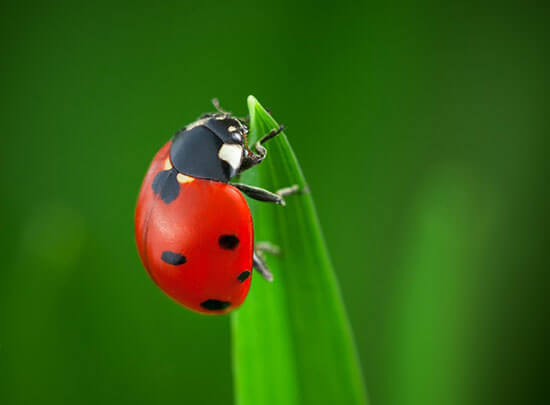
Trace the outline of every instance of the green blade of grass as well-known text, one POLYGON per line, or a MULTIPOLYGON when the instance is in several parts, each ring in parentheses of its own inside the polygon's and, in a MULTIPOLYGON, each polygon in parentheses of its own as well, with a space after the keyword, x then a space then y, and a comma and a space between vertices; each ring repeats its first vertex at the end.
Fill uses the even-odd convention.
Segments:
MULTIPOLYGON (((279 256, 266 256, 267 262, 274 276, 274 283, 268 283, 256 273, 246 302, 232 317, 233 357, 236 405, 348 404, 367 404, 366 395, 351 332, 310 193, 287 196, 287 207, 248 200, 253 214, 256 241, 269 241, 282 248, 279 256)), ((296 158, 285 135, 281 134, 266 144, 268 155, 261 165, 243 174, 239 181, 274 191, 295 184, 305 189, 306 183, 296 158)), ((250 116, 250 144, 278 125, 253 96, 249 96, 248 105, 250 116)))

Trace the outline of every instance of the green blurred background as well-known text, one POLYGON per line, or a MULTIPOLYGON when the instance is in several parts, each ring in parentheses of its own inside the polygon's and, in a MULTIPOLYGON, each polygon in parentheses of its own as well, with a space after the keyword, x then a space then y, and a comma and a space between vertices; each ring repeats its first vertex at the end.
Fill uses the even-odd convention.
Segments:
POLYGON ((247 94, 254 94, 284 124, 309 181, 352 324, 372 404, 425 404, 524 403, 536 398, 536 390, 545 380, 547 277, 545 212, 548 208, 547 182, 548 96, 548 9, 526 3, 489 5, 468 2, 371 4, 364 2, 176 2, 159 6, 149 2, 47 2, 3 1, 1 6, 0 211, 0 404, 99 404, 174 403, 231 404, 232 390, 228 317, 202 317, 177 306, 153 285, 138 260, 133 237, 133 210, 141 180, 154 153, 176 130, 212 108, 208 100, 218 96, 225 108, 245 115, 247 94))

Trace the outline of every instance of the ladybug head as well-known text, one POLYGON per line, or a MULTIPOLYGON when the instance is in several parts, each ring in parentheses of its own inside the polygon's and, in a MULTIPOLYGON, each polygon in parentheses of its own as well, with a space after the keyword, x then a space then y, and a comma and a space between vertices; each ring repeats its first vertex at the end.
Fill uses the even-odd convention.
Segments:
POLYGON ((217 113, 203 116, 174 135, 170 151, 170 158, 174 167, 180 172, 189 176, 223 182, 227 182, 239 172, 246 152, 246 137, 248 133, 248 129, 244 123, 227 113, 217 113))

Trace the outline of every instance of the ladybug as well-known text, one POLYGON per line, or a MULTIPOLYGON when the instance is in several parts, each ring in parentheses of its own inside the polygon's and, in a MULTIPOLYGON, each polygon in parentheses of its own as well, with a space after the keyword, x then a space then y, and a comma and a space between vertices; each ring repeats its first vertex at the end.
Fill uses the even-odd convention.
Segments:
POLYGON ((204 115, 178 132, 156 154, 147 172, 139 194, 135 216, 135 235, 141 261, 155 283, 169 296, 189 309, 202 313, 223 314, 238 308, 246 298, 250 285, 253 267, 270 282, 272 276, 262 257, 261 251, 270 250, 267 244, 254 244, 254 230, 250 210, 243 194, 255 200, 284 205, 284 197, 297 191, 295 186, 275 192, 244 184, 231 182, 234 177, 262 162, 267 152, 263 144, 280 133, 284 127, 276 128, 264 136, 249 150, 247 142, 248 129, 246 119, 239 119, 224 111, 214 102, 218 112, 204 115))

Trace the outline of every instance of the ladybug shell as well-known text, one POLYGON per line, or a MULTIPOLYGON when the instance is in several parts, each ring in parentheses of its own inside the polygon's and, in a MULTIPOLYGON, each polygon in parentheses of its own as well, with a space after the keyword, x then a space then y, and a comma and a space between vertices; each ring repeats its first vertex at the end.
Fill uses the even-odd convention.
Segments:
MULTIPOLYGON (((243 195, 234 187, 226 183, 179 175, 177 196, 167 204, 154 189, 155 177, 171 168, 169 153, 171 141, 156 154, 148 170, 139 195, 135 217, 135 228, 137 245, 142 262, 151 277, 166 294, 183 305, 197 312, 214 314, 227 313, 241 305, 249 291, 252 269, 253 245, 253 226, 249 208, 243 195)), ((176 175, 175 168, 171 172, 176 175)))

